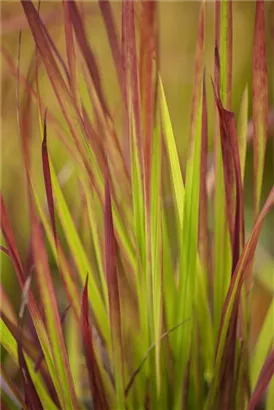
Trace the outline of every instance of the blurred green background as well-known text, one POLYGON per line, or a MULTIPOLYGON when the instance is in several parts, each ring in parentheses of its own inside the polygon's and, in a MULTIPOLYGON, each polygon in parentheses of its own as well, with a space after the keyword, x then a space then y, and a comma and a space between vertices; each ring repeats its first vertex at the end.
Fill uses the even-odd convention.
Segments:
MULTIPOLYGON (((162 2, 158 2, 158 13, 160 56, 160 69, 166 92, 170 113, 181 158, 182 168, 184 168, 189 130, 189 122, 197 28, 200 3, 195 1, 162 2)), ((4 196, 15 233, 18 246, 24 261, 28 247, 29 226, 21 149, 16 114, 16 81, 1 53, 1 88, 2 92, 1 121, 1 183, 4 196)), ((252 113, 251 68, 255 2, 233 2, 233 69, 232 108, 237 117, 242 94, 247 84, 249 93, 249 119, 252 113)), ((273 211, 267 218, 256 255, 255 271, 256 280, 253 292, 253 321, 252 334, 254 339, 274 292, 274 248, 273 244, 274 216, 273 211)), ((97 58, 104 89, 114 117, 121 103, 115 72, 103 22, 97 2, 78 2, 85 16, 85 23, 91 45, 97 58)), ((18 33, 22 30, 21 71, 26 76, 34 50, 34 43, 20 4, 16 2, 1 2, 1 35, 2 47, 8 51, 16 65, 18 49, 18 33)), ((210 77, 213 73, 214 35, 214 2, 208 1, 206 8, 206 69, 209 123, 209 151, 212 151, 213 119, 213 105, 211 81, 210 77)), ((41 1, 41 15, 55 43, 63 56, 65 54, 63 11, 61 2, 45 2, 41 1)), ((274 54, 274 2, 265 2, 268 46, 269 105, 272 115, 274 84, 273 58, 274 54)), ((33 109, 32 124, 32 163, 35 180, 42 193, 43 187, 41 160, 41 142, 38 130, 37 112, 33 109)), ((251 228, 253 221, 253 179, 252 147, 249 143, 247 157, 245 185, 247 235, 251 228)), ((15 275, 7 256, 1 256, 1 279, 8 294, 18 308, 20 301, 15 275)), ((263 191, 263 200, 266 196, 274 180, 273 165, 274 149, 272 124, 268 140, 263 191)), ((57 115, 60 111, 43 68, 40 70, 40 91, 44 101, 57 115)), ((61 170, 67 161, 67 156, 58 140, 49 136, 50 150, 57 168, 61 170)), ((64 185, 64 191, 75 216, 77 216, 77 184, 72 178, 64 185)), ((120 17, 121 3, 112 2, 118 27, 120 27, 120 17)))

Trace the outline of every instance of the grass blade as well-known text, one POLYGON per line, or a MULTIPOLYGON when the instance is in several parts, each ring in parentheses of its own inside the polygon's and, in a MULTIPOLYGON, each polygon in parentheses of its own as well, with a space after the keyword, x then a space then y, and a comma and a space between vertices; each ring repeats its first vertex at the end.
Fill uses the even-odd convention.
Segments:
POLYGON ((262 184, 264 165, 265 151, 267 134, 268 120, 268 88, 267 71, 266 48, 266 35, 265 28, 264 5, 264 0, 257 0, 256 5, 254 36, 253 49, 252 66, 252 90, 253 112, 254 138, 253 136, 254 164, 254 183, 255 187, 254 192, 254 217, 256 220, 260 207, 260 203, 262 184))
POLYGON ((123 363, 123 350, 122 333, 121 314, 117 266, 116 255, 116 241, 114 231, 111 200, 108 168, 106 168, 105 185, 105 204, 104 213, 105 235, 105 264, 106 276, 108 287, 109 312, 112 336, 112 350, 114 367, 116 391, 117 408, 124 408, 124 396, 123 363))
POLYGON ((177 149, 175 139, 169 114, 168 107, 161 78, 159 77, 159 95, 162 126, 165 142, 168 154, 170 169, 171 167, 171 178, 173 190, 174 200, 176 207, 176 214, 178 219, 179 225, 179 231, 181 231, 183 218, 184 200, 185 193, 183 181, 177 149))
POLYGON ((56 373, 59 386, 59 400, 63 407, 70 409, 78 409, 78 404, 72 382, 72 378, 67 355, 58 308, 51 276, 42 236, 41 228, 37 219, 34 215, 32 218, 32 242, 35 265, 37 268, 37 278, 45 315, 47 329, 56 373))
POLYGON ((248 87, 246 86, 242 97, 240 109, 237 126, 237 136, 238 134, 240 161, 241 167, 242 183, 244 182, 245 168, 246 159, 247 141, 248 116, 248 87))
POLYGON ((108 409, 109 407, 107 401, 106 394, 103 389, 103 384, 100 372, 94 350, 93 341, 92 331, 90 327, 89 321, 88 300, 88 277, 87 277, 83 292, 82 298, 81 311, 81 326, 87 366, 88 368, 89 380, 90 388, 92 395, 92 399, 94 408, 99 409, 108 409))
MULTIPOLYGON (((216 108, 214 127, 214 157, 215 179, 214 204, 214 258, 213 262, 214 270, 214 285, 213 289, 214 301, 214 320, 215 338, 217 338, 221 315, 221 311, 228 288, 231 276, 231 270, 232 264, 226 213, 222 212, 225 207, 225 193, 222 154, 220 135, 220 127, 217 110, 216 108)), ((229 110, 231 101, 232 60, 232 0, 227 0, 223 1, 217 0, 215 4, 215 57, 214 70, 215 84, 224 107, 229 110)))
MULTIPOLYGON (((197 281, 198 239, 199 217, 200 172, 202 137, 203 94, 204 50, 205 2, 202 2, 200 10, 198 29, 193 91, 191 117, 190 130, 189 153, 186 169, 186 173, 185 194, 183 214, 183 227, 180 240, 179 273, 178 289, 180 297, 178 303, 175 315, 182 320, 192 318, 188 326, 178 330, 177 335, 175 358, 176 358, 176 364, 175 371, 177 384, 182 385, 190 352, 193 321, 193 309, 194 305, 195 289, 197 281)), ((182 395, 179 386, 176 390, 175 408, 181 407, 182 395)))
POLYGON ((18 345, 18 353, 19 367, 23 381, 24 390, 25 392, 25 403, 28 409, 33 410, 37 409, 38 410, 43 410, 43 408, 35 387, 30 376, 29 370, 25 360, 21 344, 19 342, 18 345))

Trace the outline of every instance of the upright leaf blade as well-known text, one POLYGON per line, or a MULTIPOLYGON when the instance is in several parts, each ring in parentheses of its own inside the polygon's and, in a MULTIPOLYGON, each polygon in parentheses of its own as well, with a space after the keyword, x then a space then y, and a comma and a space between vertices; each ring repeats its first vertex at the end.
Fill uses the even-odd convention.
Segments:
POLYGON ((89 319, 88 298, 88 277, 87 277, 83 292, 82 298, 81 311, 81 326, 82 332, 87 365, 89 378, 90 388, 92 394, 92 398, 93 404, 96 409, 108 409, 109 407, 107 401, 106 394, 103 388, 103 384, 95 353, 94 351, 92 331, 90 327, 89 319))
POLYGON ((259 211, 263 176, 266 143, 268 122, 268 82, 267 71, 266 48, 266 35, 265 28, 264 5, 264 0, 257 0, 256 5, 255 19, 254 36, 253 48, 252 67, 252 90, 253 112, 254 137, 253 139, 254 161, 254 183, 255 187, 254 192, 254 215, 256 220, 259 211))
POLYGON ((105 182, 105 202, 104 213, 105 235, 105 262, 106 276, 108 288, 108 295, 109 313, 111 326, 112 340, 112 350, 116 388, 116 396, 117 400, 116 405, 120 408, 124 408, 124 391, 123 358, 123 349, 122 330, 121 313, 117 265, 116 254, 116 242, 113 223, 109 176, 108 169, 106 165, 105 182))

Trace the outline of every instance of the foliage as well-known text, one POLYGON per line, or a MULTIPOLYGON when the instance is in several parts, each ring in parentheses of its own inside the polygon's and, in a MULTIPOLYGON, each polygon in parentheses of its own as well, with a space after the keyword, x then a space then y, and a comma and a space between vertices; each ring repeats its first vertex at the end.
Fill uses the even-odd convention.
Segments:
MULTIPOLYGON (((89 406, 98 409, 124 408, 221 409, 255 409, 272 378, 274 367, 273 332, 271 332, 272 302, 253 353, 249 346, 250 300, 253 258, 264 218, 274 203, 274 187, 262 208, 260 204, 264 164, 268 112, 266 48, 263 1, 257 0, 254 31, 252 96, 253 94, 255 216, 253 229, 247 240, 245 236, 243 186, 246 154, 247 110, 247 91, 244 92, 237 128, 234 114, 230 111, 232 88, 232 1, 224 0, 215 4, 215 51, 213 87, 215 97, 214 174, 214 212, 213 241, 209 234, 208 209, 211 205, 208 186, 212 172, 207 173, 207 96, 204 57, 205 27, 205 1, 201 5, 198 28, 188 153, 185 176, 183 175, 158 62, 157 3, 124 1, 121 10, 121 40, 109 1, 99 1, 120 88, 123 114, 119 122, 112 114, 107 96, 103 89, 95 56, 86 34, 84 16, 75 1, 63 2, 66 55, 61 56, 32 1, 21 1, 36 47, 27 78, 20 71, 21 36, 17 63, 3 47, 2 54, 13 70, 17 84, 17 114, 23 158, 31 228, 28 260, 24 265, 17 248, 5 200, 1 195, 1 226, 4 242, 1 250, 12 262, 22 293, 21 309, 18 318, 2 286, 1 324, 1 347, 19 369, 19 378, 13 378, 1 364, 2 389, 0 398, 4 409, 80 409, 89 406), (53 136, 60 138, 76 177, 83 224, 79 227, 66 200, 48 145, 53 136), (30 117, 34 108, 39 119, 41 139, 41 161, 45 191, 42 195, 37 188, 31 166, 30 140, 31 136, 30 117), (39 87, 39 69, 43 64, 62 112, 62 118, 45 105, 39 87), (62 296, 53 274, 50 258, 54 259, 63 292, 62 296), (169 208, 164 199, 165 186, 168 181, 173 204, 169 208), (88 394, 84 384, 88 380, 88 394)), ((273 381, 268 394, 273 398, 273 381)), ((267 408, 272 409, 269 398, 267 408)))

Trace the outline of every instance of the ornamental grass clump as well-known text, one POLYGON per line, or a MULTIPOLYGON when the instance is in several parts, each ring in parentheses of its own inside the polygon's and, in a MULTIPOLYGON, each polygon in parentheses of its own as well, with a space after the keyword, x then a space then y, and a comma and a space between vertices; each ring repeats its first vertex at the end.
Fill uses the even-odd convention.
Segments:
POLYGON ((208 123, 206 78, 211 76, 204 62, 205 24, 205 2, 201 2, 198 26, 187 160, 182 171, 159 65, 156 2, 122 1, 119 34, 110 1, 98 1, 112 55, 121 97, 121 114, 118 121, 101 81, 101 74, 85 28, 85 16, 79 3, 63 1, 63 19, 65 55, 60 52, 40 16, 40 3, 37 9, 31 1, 21 1, 35 44, 35 52, 26 76, 20 66, 24 36, 19 36, 18 59, 2 47, 2 55, 17 83, 17 114, 30 221, 29 251, 26 264, 19 253, 5 200, 1 195, 2 258, 10 257, 21 289, 22 301, 17 315, 3 286, 0 323, 2 352, 1 375, 1 403, 4 409, 157 409, 254 410, 263 399, 266 409, 271 410, 274 400, 272 376, 274 369, 273 328, 273 301, 255 345, 251 350, 249 341, 253 259, 264 218, 274 204, 274 187, 263 205, 261 199, 268 117, 268 77, 267 72, 264 3, 257 0, 255 16, 252 71, 254 183, 254 223, 248 239, 245 233, 243 182, 245 170, 248 98, 245 90, 237 123, 231 108, 232 82, 232 27, 233 13, 231 1, 215 2, 214 72, 210 84, 214 94, 214 163, 207 173, 208 123), (57 138, 73 171, 75 193, 80 203, 81 225, 76 221, 48 145, 53 138, 57 138), (32 135, 31 117, 38 117, 41 140, 40 158, 44 191, 38 189, 32 166, 31 143, 32 135), (38 74, 44 68, 60 108, 60 115, 44 103, 38 74), (7 356, 15 364, 17 371, 11 373, 5 363, 7 356), (213 223, 209 227, 208 214, 213 208, 213 223))

